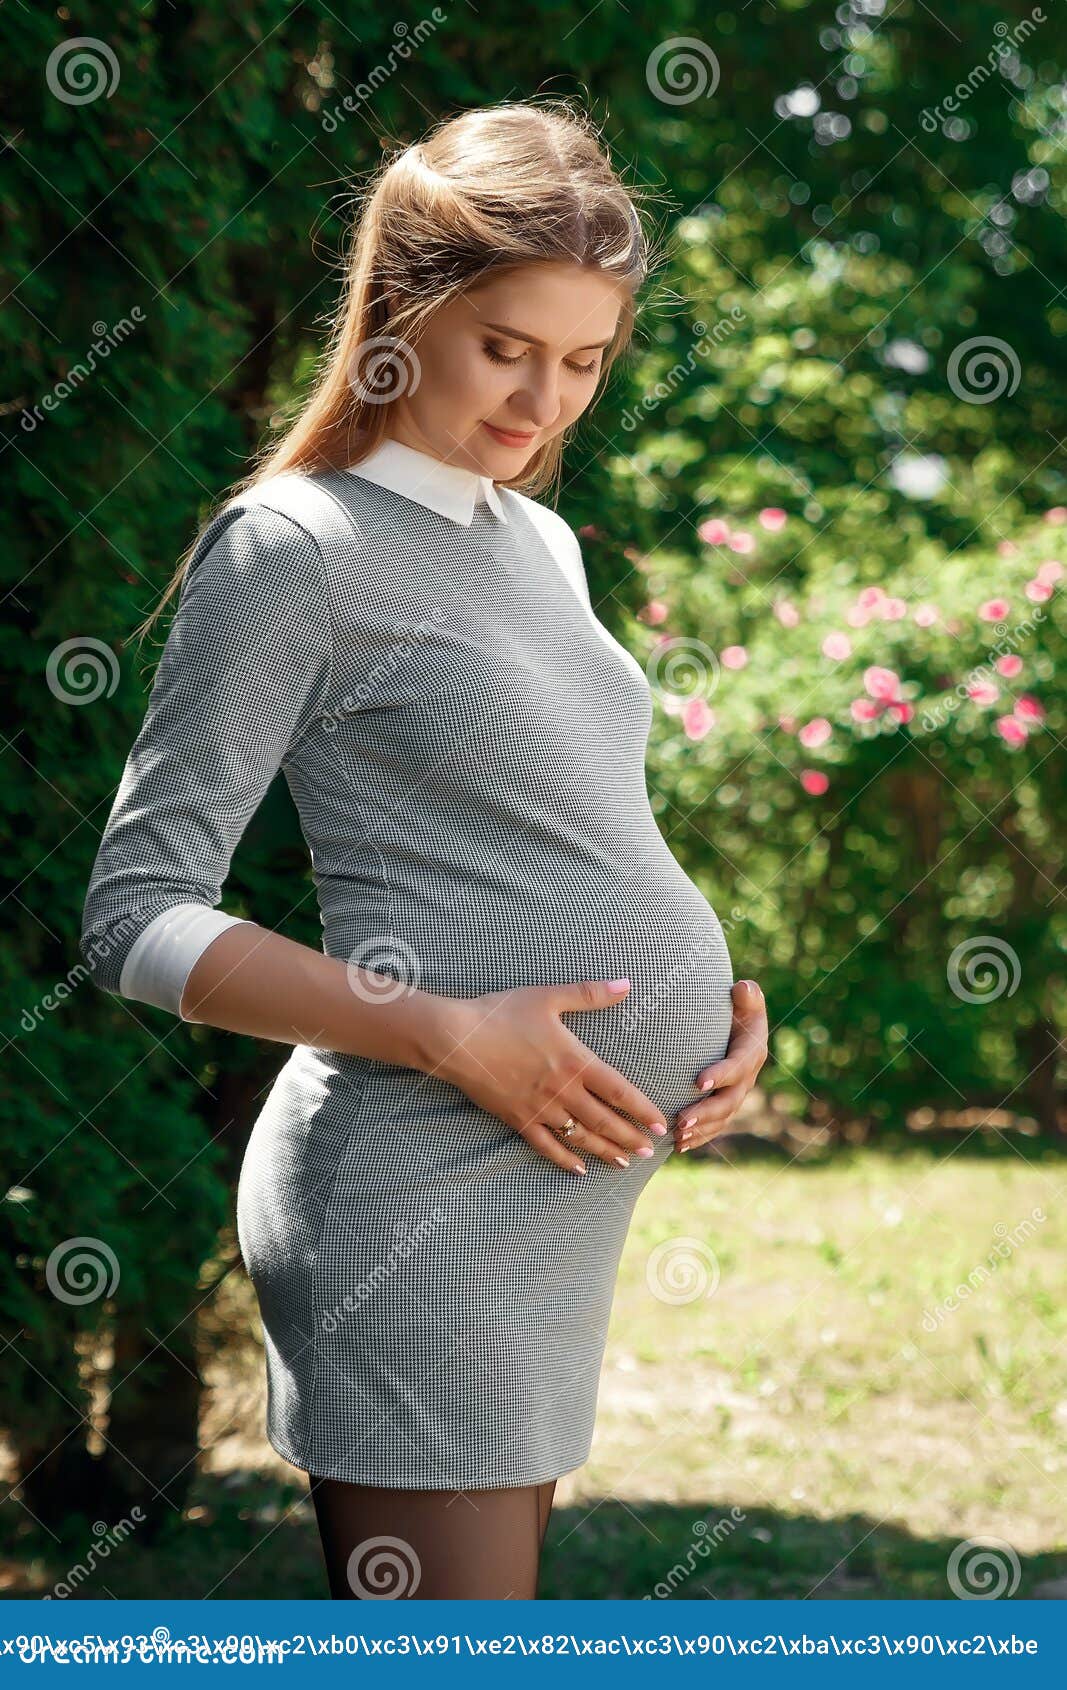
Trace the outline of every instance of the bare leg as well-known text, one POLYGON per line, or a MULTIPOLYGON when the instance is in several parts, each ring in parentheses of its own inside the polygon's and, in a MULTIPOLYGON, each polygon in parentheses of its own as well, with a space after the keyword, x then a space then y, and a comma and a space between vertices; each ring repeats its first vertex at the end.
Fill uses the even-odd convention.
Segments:
POLYGON ((542 1485, 463 1491, 410 1490, 359 1485, 308 1475, 332 1599, 535 1599, 541 1537, 552 1497, 542 1485))

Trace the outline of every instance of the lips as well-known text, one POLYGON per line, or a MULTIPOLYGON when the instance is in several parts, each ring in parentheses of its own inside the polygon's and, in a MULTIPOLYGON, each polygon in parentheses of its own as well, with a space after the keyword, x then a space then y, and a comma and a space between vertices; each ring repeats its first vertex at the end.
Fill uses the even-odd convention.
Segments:
POLYGON ((486 421, 484 425, 494 438, 503 444, 518 447, 529 445, 535 437, 534 433, 530 432, 525 433, 503 429, 486 421))

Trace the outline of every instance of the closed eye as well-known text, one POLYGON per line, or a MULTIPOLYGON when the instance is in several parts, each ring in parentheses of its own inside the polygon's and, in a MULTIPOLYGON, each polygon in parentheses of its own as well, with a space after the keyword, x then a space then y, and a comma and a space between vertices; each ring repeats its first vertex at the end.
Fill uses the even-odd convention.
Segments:
MULTIPOLYGON (((526 354, 513 357, 505 356, 487 344, 483 348, 487 357, 496 364, 510 366, 515 365, 522 361, 526 354)), ((585 365, 577 364, 569 360, 564 360, 568 367, 576 373, 584 375, 592 374, 597 367, 597 360, 596 359, 585 365)))

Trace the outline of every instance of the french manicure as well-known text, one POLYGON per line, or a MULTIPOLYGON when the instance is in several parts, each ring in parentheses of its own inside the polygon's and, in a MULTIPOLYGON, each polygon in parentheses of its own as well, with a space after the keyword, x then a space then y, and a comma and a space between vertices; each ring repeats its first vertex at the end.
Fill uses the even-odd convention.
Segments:
POLYGON ((642 1146, 634 1150, 635 1155, 642 1158, 648 1158, 654 1154, 653 1148, 649 1146, 642 1146))
POLYGON ((572 1171, 578 1174, 584 1175, 587 1172, 586 1165, 580 1163, 572 1165, 572 1171))

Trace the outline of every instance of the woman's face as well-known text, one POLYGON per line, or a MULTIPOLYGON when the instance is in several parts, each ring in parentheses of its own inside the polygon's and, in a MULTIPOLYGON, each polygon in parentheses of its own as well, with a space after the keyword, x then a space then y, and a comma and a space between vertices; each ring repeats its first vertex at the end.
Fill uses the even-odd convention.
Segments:
POLYGON ((418 384, 391 403, 389 433, 406 445, 500 481, 518 476, 534 452, 572 423, 588 406, 596 389, 605 347, 615 332, 624 299, 624 285, 598 271, 571 264, 544 263, 492 279, 450 301, 435 314, 415 349, 418 384))

